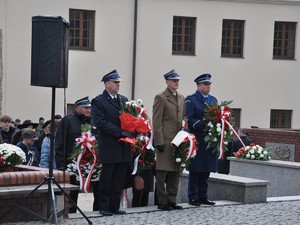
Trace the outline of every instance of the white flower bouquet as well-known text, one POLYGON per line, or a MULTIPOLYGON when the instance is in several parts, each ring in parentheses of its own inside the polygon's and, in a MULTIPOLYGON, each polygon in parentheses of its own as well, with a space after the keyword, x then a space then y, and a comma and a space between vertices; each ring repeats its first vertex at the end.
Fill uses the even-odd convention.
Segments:
POLYGON ((253 144, 252 144, 249 146, 243 147, 238 151, 235 154, 236 158, 241 158, 253 160, 269 160, 271 159, 271 155, 269 149, 261 147, 261 146, 253 144))
POLYGON ((4 144, 0 144, 0 168, 13 167, 24 162, 26 162, 26 156, 22 149, 14 145, 5 143, 4 144))

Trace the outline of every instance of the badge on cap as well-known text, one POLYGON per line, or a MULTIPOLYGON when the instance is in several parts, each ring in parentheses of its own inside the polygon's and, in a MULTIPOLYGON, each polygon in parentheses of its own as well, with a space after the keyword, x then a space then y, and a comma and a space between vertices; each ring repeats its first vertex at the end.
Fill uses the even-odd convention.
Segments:
POLYGON ((101 81, 101 82, 105 82, 104 83, 108 81, 121 81, 121 79, 117 71, 118 70, 114 70, 108 73, 109 74, 104 75, 101 81))

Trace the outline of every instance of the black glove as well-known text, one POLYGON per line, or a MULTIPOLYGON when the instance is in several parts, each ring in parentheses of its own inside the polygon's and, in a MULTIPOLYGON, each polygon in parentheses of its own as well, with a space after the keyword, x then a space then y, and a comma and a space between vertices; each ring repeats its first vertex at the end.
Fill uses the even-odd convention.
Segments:
POLYGON ((127 131, 122 131, 121 136, 122 138, 126 138, 126 137, 130 138, 134 138, 134 136, 131 132, 127 131))
POLYGON ((157 145, 156 148, 159 152, 164 152, 164 145, 157 145))

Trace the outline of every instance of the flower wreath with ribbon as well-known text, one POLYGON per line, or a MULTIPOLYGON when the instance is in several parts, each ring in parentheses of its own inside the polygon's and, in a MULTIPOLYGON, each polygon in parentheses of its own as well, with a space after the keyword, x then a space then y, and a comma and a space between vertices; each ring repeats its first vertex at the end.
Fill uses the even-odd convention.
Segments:
POLYGON ((173 157, 177 163, 180 163, 182 168, 185 168, 189 166, 190 162, 190 160, 196 156, 196 151, 198 150, 197 145, 196 137, 192 134, 185 131, 187 122, 184 119, 182 122, 182 130, 179 131, 174 138, 171 143, 174 146, 173 157))
POLYGON ((85 192, 90 192, 90 182, 99 180, 99 177, 101 169, 101 165, 99 164, 98 151, 98 147, 96 139, 91 132, 92 126, 89 124, 85 124, 81 126, 82 136, 75 139, 76 143, 73 152, 72 159, 72 163, 68 164, 67 169, 71 175, 76 175, 76 178, 79 182, 80 186, 80 190, 82 190, 85 192))
POLYGON ((227 144, 233 139, 233 133, 245 148, 244 144, 237 133, 234 129, 232 125, 234 121, 232 114, 232 110, 227 106, 233 101, 224 101, 219 104, 206 104, 207 107, 204 113, 204 119, 208 122, 205 129, 205 135, 204 140, 207 144, 207 149, 212 149, 213 152, 219 152, 219 159, 223 159, 225 150, 227 150, 227 144))
POLYGON ((133 167, 132 175, 139 175, 142 171, 144 169, 151 169, 155 167, 155 153, 154 148, 149 147, 149 143, 151 140, 148 136, 144 135, 139 135, 136 140, 135 144, 131 149, 132 153, 133 167))

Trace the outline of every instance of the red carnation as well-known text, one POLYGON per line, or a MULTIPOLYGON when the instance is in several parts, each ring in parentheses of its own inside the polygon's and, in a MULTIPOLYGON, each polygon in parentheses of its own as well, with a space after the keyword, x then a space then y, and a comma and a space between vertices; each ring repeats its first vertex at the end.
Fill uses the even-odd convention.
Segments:
POLYGON ((151 166, 153 168, 155 165, 154 161, 153 163, 152 161, 150 164, 150 168, 151 166))
POLYGON ((131 151, 133 152, 131 153, 136 153, 136 149, 134 148, 133 147, 131 151))
POLYGON ((144 165, 145 161, 144 163, 144 160, 139 160, 139 164, 142 165, 144 165))
POLYGON ((239 150, 242 154, 246 153, 246 150, 243 146, 243 148, 239 150))
POLYGON ((236 157, 239 158, 241 157, 241 153, 239 151, 235 153, 236 157))
POLYGON ((141 154, 146 154, 146 150, 144 149, 142 149, 141 152, 141 154))
POLYGON ((185 148, 184 152, 185 151, 187 154, 189 152, 189 148, 185 148))

